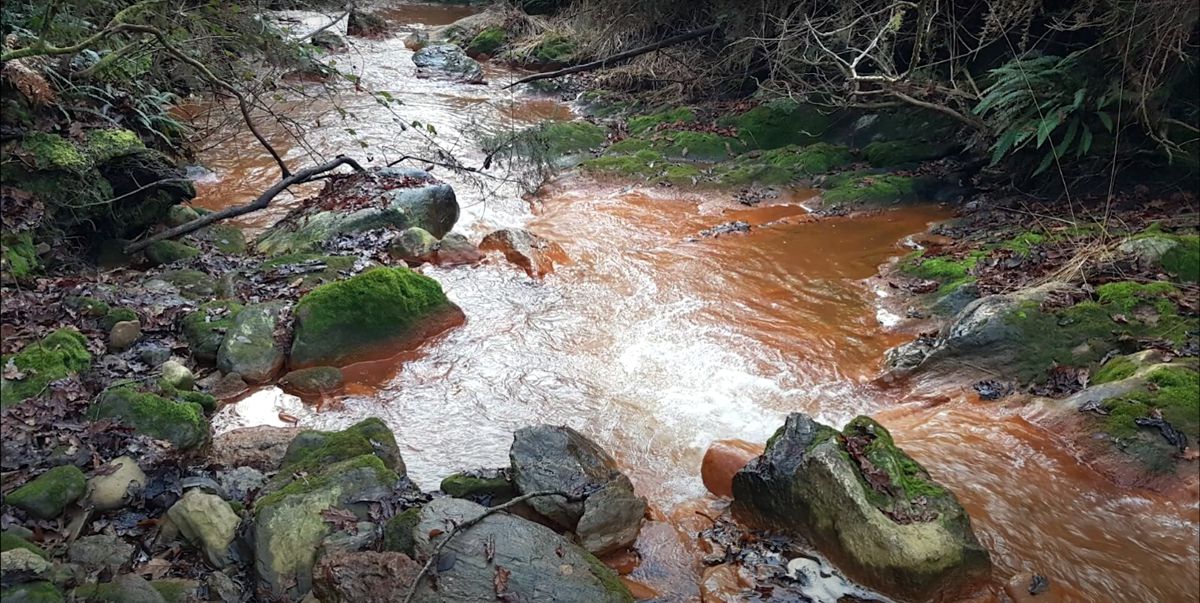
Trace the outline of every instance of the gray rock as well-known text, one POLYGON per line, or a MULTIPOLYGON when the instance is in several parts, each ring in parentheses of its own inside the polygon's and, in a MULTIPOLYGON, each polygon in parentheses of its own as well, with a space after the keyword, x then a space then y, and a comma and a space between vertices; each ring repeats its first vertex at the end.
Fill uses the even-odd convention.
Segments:
POLYGON ((78 538, 68 549, 68 557, 71 562, 80 564, 93 571, 106 569, 114 571, 129 561, 134 551, 134 547, 111 534, 100 534, 78 538))
POLYGON ((155 342, 148 342, 141 345, 137 351, 138 357, 142 362, 152 367, 157 367, 170 359, 171 355, 171 348, 163 344, 155 342))
MULTIPOLYGON (((428 579, 422 581, 413 600, 423 602, 464 601, 487 601, 496 599, 496 567, 502 567, 510 572, 504 592, 521 601, 552 601, 564 603, 632 602, 633 598, 614 572, 595 559, 591 554, 544 526, 516 516, 498 513, 490 515, 470 528, 457 534, 443 549, 443 558, 454 559, 449 568, 439 568, 436 592, 432 588, 428 579), (494 549, 490 559, 488 549, 494 549)), ((422 509, 419 523, 413 531, 418 557, 432 554, 434 547, 454 526, 483 512, 485 508, 469 501, 453 498, 436 498, 422 509)))
POLYGON ((136 320, 130 321, 121 321, 113 325, 109 333, 109 343, 110 347, 116 350, 123 350, 133 345, 141 335, 141 327, 140 322, 136 320))
POLYGON ((219 571, 211 573, 206 579, 205 583, 209 590, 211 600, 219 601, 221 603, 240 603, 242 594, 245 590, 244 587, 225 574, 219 571))
POLYGON ((273 472, 278 469, 290 443, 302 429, 291 427, 286 428, 266 426, 256 426, 231 430, 214 437, 210 451, 210 460, 215 464, 227 467, 239 467, 248 466, 262 471, 273 472))
POLYGON ((195 378, 191 370, 178 361, 173 360, 169 360, 161 364, 160 370, 164 384, 176 389, 186 391, 192 390, 195 384, 195 378))
POLYGON ((438 246, 438 240, 431 234, 423 229, 414 227, 406 229, 395 236, 389 246, 389 253, 394 258, 402 260, 413 266, 428 262, 433 258, 438 246))
POLYGON ((323 601, 352 601, 390 603, 399 603, 403 601, 412 582, 420 571, 421 565, 404 554, 393 552, 352 552, 339 550, 323 554, 317 564, 315 574, 314 594, 323 601))
POLYGON ((475 245, 468 240, 464 235, 457 233, 449 233, 443 237, 439 243, 436 258, 438 264, 449 266, 474 264, 482 260, 484 256, 475 245))
POLYGON ((123 603, 167 603, 162 594, 149 582, 139 576, 132 574, 126 574, 117 577, 108 583, 84 585, 78 588, 75 593, 76 599, 90 601, 119 601, 123 603))
POLYGON ((635 495, 630 480, 618 469, 614 459, 598 446, 576 431, 566 426, 539 425, 518 430, 515 434, 510 456, 514 482, 522 493, 551 490, 588 495, 581 501, 568 501, 560 497, 540 497, 529 501, 532 507, 564 528, 575 532, 589 551, 600 554, 631 545, 636 539, 646 508, 646 500, 635 495))
POLYGON ((51 568, 51 563, 33 551, 23 548, 15 548, 0 553, 0 575, 7 577, 20 573, 24 577, 35 577, 46 573, 51 568))
POLYGON ((211 564, 219 568, 230 563, 229 548, 234 539, 241 520, 226 501, 215 495, 204 492, 199 489, 190 489, 167 511, 167 515, 187 540, 202 550, 211 564))
POLYGON ((413 227, 421 228, 438 238, 451 230, 459 216, 459 207, 452 187, 438 181, 422 170, 383 168, 354 176, 362 181, 349 180, 345 186, 358 185, 350 189, 354 194, 324 199, 325 203, 310 204, 297 210, 267 230, 254 244, 260 252, 270 255, 314 251, 327 241, 338 236, 383 228, 402 230, 413 227), (330 204, 336 207, 341 203, 346 209, 327 209, 330 204))
POLYGON ((282 314, 288 307, 287 302, 269 302, 245 307, 235 318, 232 326, 223 339, 217 353, 217 365, 224 373, 238 373, 245 380, 252 383, 263 383, 272 380, 282 368, 285 360, 285 350, 276 340, 275 332, 282 314))
POLYGON ((247 465, 216 472, 216 481, 222 490, 233 500, 240 501, 245 499, 250 492, 260 490, 267 480, 266 476, 260 471, 247 465))
POLYGON ((479 63, 469 57, 462 48, 452 44, 437 44, 423 47, 413 55, 412 60, 418 68, 418 74, 438 75, 470 83, 482 83, 484 75, 482 68, 479 63))
POLYGON ((133 458, 122 456, 111 461, 100 469, 88 482, 87 500, 96 510, 103 511, 119 509, 138 496, 146 483, 147 477, 133 458))
POLYGON ((757 526, 788 531, 804 537, 855 581, 903 600, 929 600, 936 596, 967 592, 989 577, 991 567, 989 555, 976 539, 968 516, 952 493, 934 482, 922 467, 896 447, 885 428, 864 416, 851 421, 839 438, 837 430, 817 423, 807 416, 795 412, 768 442, 767 450, 735 475, 733 485, 735 514, 757 526), (858 450, 874 472, 870 486, 848 450, 858 450))

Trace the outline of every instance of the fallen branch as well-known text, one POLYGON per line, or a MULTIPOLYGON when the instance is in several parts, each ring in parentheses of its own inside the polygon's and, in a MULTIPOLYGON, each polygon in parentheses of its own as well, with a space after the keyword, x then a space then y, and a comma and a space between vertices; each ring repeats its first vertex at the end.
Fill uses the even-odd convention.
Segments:
POLYGON ((517 80, 505 86, 504 90, 517 85, 547 79, 552 79, 565 75, 598 69, 650 52, 704 36, 717 30, 719 26, 714 24, 709 26, 667 38, 655 43, 612 55, 600 60, 549 72, 537 74, 517 80))
POLYGON ((468 529, 481 521, 489 515, 506 510, 534 498, 546 496, 560 496, 572 502, 581 498, 562 491, 536 491, 519 496, 503 504, 488 508, 478 515, 454 526, 436 546, 410 586, 409 590, 402 603, 410 603, 414 596, 422 579, 428 572, 439 557, 442 551, 455 535, 468 529))
POLYGON ((288 175, 263 193, 252 202, 205 215, 181 225, 174 227, 143 240, 127 245, 123 251, 127 254, 137 253, 156 242, 177 237, 192 232, 216 222, 266 208, 277 195, 290 186, 310 181, 316 176, 332 170, 342 165, 348 165, 358 172, 365 171, 356 161, 348 157, 340 156, 329 162, 304 169, 288 175))

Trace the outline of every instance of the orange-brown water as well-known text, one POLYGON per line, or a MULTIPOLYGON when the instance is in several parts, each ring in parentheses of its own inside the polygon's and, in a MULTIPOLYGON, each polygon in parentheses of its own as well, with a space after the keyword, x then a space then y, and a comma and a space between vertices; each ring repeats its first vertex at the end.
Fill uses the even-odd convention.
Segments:
MULTIPOLYGON (((501 165, 486 180, 434 170, 455 186, 464 213, 456 229, 474 238, 497 227, 525 227, 560 244, 571 260, 540 281, 494 257, 479 267, 427 270, 466 313, 466 322, 392 362, 360 367, 347 395, 301 417, 303 425, 338 428, 368 416, 380 416, 396 431, 411 476, 426 489, 459 468, 505 465, 512 431, 539 422, 570 424, 613 452, 661 519, 647 523, 637 545, 642 561, 628 576, 666 601, 696 600, 700 570, 692 536, 721 506, 706 495, 698 468, 707 445, 718 438, 763 442, 791 411, 803 411, 838 426, 859 413, 873 414, 892 430, 898 442, 960 497, 997 566, 997 585, 1019 571, 1042 572, 1077 601, 1194 601, 1200 594, 1199 512, 1195 501, 1167 501, 1143 492, 1119 490, 1073 457, 1054 436, 1027 423, 1017 411, 973 402, 953 391, 942 405, 904 404, 905 390, 872 386, 884 350, 912 336, 890 331, 878 302, 887 292, 863 284, 881 264, 904 252, 898 242, 948 214, 939 207, 916 207, 864 217, 811 220, 801 207, 805 190, 750 209, 719 192, 639 187, 566 175, 527 200, 501 165), (699 238, 697 232, 734 219, 752 224, 750 233, 699 238)), ((343 122, 329 101, 293 103, 288 114, 307 127, 307 143, 324 158, 345 152, 377 165, 405 153, 431 157, 428 142, 398 123, 433 125, 436 145, 476 167, 483 161, 476 137, 571 115, 568 106, 554 99, 504 94, 497 85, 514 75, 490 66, 491 86, 472 86, 414 78, 409 51, 396 40, 358 41, 338 64, 362 76, 365 90, 386 90, 403 103, 387 111, 366 94, 347 91, 337 102, 357 119, 343 122)), ((201 157, 215 174, 201 183, 199 204, 214 208, 247 201, 277 178, 270 160, 243 134, 216 145, 201 157)), ((395 10, 413 23, 440 24, 459 13, 424 8, 395 10)), ((281 204, 242 223, 253 231, 267 226, 287 209, 281 204)), ((294 166, 309 161, 299 144, 288 144, 294 166)))

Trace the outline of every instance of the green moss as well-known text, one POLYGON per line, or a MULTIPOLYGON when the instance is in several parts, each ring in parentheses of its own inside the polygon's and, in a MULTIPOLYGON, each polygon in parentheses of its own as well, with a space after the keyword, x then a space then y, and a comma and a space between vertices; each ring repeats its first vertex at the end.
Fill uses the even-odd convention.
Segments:
POLYGON ((961 287, 974 281, 974 276, 969 273, 986 255, 984 251, 976 250, 961 259, 946 257, 925 258, 922 252, 918 251, 906 257, 900 264, 900 271, 916 278, 938 281, 942 284, 937 293, 942 296, 952 293, 961 287))
POLYGON ((85 150, 87 154, 97 164, 106 162, 116 157, 127 155, 145 149, 143 142, 134 132, 123 129, 101 129, 89 132, 85 150))
POLYGON ((64 597, 56 586, 48 582, 41 581, 19 584, 3 589, 0 593, 0 599, 7 603, 63 603, 64 597))
POLYGON ((1161 259, 1161 265, 1165 271, 1176 276, 1179 280, 1187 282, 1195 282, 1200 281, 1200 236, 1192 235, 1175 237, 1178 244, 1166 252, 1161 259))
POLYGON ((292 440, 281 463, 280 473, 312 473, 327 465, 365 455, 376 454, 390 470, 399 470, 404 468, 393 432, 379 418, 368 418, 344 430, 327 432, 311 430, 303 432, 292 440))
POLYGON ((0 533, 0 552, 3 552, 19 548, 23 548, 32 552, 43 558, 48 559, 48 555, 43 549, 19 536, 9 532, 0 533))
POLYGON ((497 50, 503 45, 506 38, 506 32, 502 28, 496 27, 488 27, 477 34, 471 41, 465 50, 472 54, 479 54, 494 55, 497 50))
POLYGON ((665 157, 705 161, 717 161, 729 158, 744 150, 746 146, 741 140, 708 132, 680 131, 670 131, 655 140, 652 146, 665 157))
POLYGON ((795 180, 829 172, 852 162, 854 158, 847 147, 825 143, 818 143, 805 146, 792 145, 759 153, 744 154, 731 162, 716 167, 716 182, 726 185, 739 185, 752 183, 772 185, 786 184, 795 180))
POLYGON ((69 172, 82 173, 90 169, 92 164, 84 154, 72 142, 58 135, 42 132, 38 132, 23 138, 22 147, 31 157, 36 168, 40 170, 60 170, 69 172))
POLYGON ((953 144, 930 142, 919 140, 889 140, 869 143, 864 149, 864 154, 868 162, 874 167, 889 167, 910 164, 945 157, 953 148, 953 144))
POLYGON ((530 53, 537 60, 543 63, 568 63, 573 59, 576 51, 576 44, 568 38, 555 34, 551 34, 544 37, 530 53))
POLYGON ((725 117, 719 122, 725 125, 732 125, 738 129, 738 136, 750 148, 772 149, 794 144, 804 145, 818 142, 832 124, 832 119, 816 107, 797 103, 789 100, 778 100, 763 104, 739 115, 725 117))
POLYGON ((147 257, 156 265, 165 265, 198 257, 201 253, 199 249, 181 242, 170 240, 165 240, 152 243, 146 250, 147 257))
POLYGON ((245 253, 247 249, 247 242, 243 231, 238 227, 228 224, 214 224, 199 231, 192 236, 196 239, 210 244, 218 250, 224 253, 234 255, 240 255, 245 253))
POLYGON ((86 478, 80 469, 72 465, 65 465, 51 469, 7 495, 4 500, 5 503, 17 507, 38 518, 48 520, 59 516, 69 504, 79 499, 86 491, 86 478))
POLYGON ((450 496, 458 498, 465 498, 484 497, 499 498, 512 497, 515 493, 514 485, 502 472, 496 472, 492 474, 473 475, 469 473, 455 473, 443 479, 440 484, 441 491, 450 496))
POLYGON ((156 590, 163 598, 166 603, 185 603, 191 594, 195 592, 196 588, 196 583, 187 580, 177 579, 162 579, 149 581, 150 586, 156 590))
POLYGON ((627 125, 630 132, 636 134, 643 133, 652 129, 659 124, 680 122, 687 123, 691 123, 696 120, 696 116, 693 110, 687 107, 679 107, 674 109, 648 115, 643 115, 629 118, 627 125))
POLYGON ((1122 312, 1131 312, 1140 305, 1147 304, 1152 304, 1162 312, 1172 314, 1176 313, 1174 303, 1162 296, 1177 291, 1175 286, 1166 282, 1139 283, 1128 281, 1101 284, 1096 290, 1099 302, 1122 312))
POLYGON ((159 274, 159 279, 170 284, 176 288, 183 297, 193 300, 209 300, 221 293, 219 284, 214 278, 203 272, 196 270, 170 270, 159 274))
POLYGON ((110 330, 116 324, 120 322, 134 321, 139 320, 139 316, 134 310, 127 308, 111 308, 105 315, 99 325, 106 331, 110 330))
POLYGON ((193 354, 196 358, 210 362, 215 361, 220 344, 226 332, 232 327, 237 314, 242 311, 243 306, 235 301, 220 300, 203 304, 194 312, 184 316, 181 323, 184 336, 187 340, 193 354))
POLYGON ((110 306, 102 300, 88 296, 70 296, 64 299, 64 303, 72 309, 84 315, 96 317, 101 317, 107 314, 110 310, 110 306))
POLYGON ((415 556, 415 541, 413 533, 420 521, 421 511, 420 507, 413 507, 395 515, 385 524, 383 531, 383 550, 388 551, 405 553, 411 556, 415 556))
POLYGON ((662 173, 665 160, 658 152, 643 150, 631 155, 607 155, 586 161, 581 164, 581 168, 590 172, 607 174, 631 178, 635 177, 648 178, 662 173))
POLYGON ((52 382, 86 370, 91 366, 91 355, 87 350, 85 338, 76 329, 64 328, 52 333, 40 341, 26 346, 17 354, 0 358, 0 366, 7 367, 10 363, 23 375, 19 378, 4 378, 0 383, 0 406, 9 406, 38 395, 52 382))
POLYGON ((588 150, 603 144, 607 137, 604 129, 597 125, 581 121, 547 123, 537 128, 545 141, 548 152, 554 156, 563 156, 588 150))
POLYGON ((1189 442, 1200 441, 1200 375, 1194 367, 1182 366, 1171 366, 1155 369, 1146 376, 1148 387, 1129 396, 1105 401, 1103 406, 1109 413, 1105 420, 1105 430, 1114 438, 1130 438, 1141 428, 1134 423, 1136 419, 1150 417, 1154 412, 1161 413, 1162 418, 1189 438, 1189 442))
POLYGON ((0 238, 0 265, 9 276, 19 279, 30 277, 40 266, 40 261, 30 232, 24 232, 16 234, 3 234, 0 238))
POLYGON ((881 205, 898 201, 911 200, 915 194, 915 183, 913 177, 888 174, 859 176, 839 181, 823 193, 822 198, 825 204, 830 205, 858 204, 865 205, 881 205))
POLYGON ((308 475, 303 479, 294 479, 278 490, 255 500, 254 511, 256 515, 266 508, 277 504, 290 497, 323 490, 338 482, 343 475, 360 470, 367 470, 373 472, 377 482, 385 484, 393 484, 399 480, 399 476, 385 466, 383 461, 375 455, 368 454, 323 467, 318 473, 308 475))
POLYGON ((295 309, 296 323, 294 342, 292 348, 292 361, 298 367, 315 364, 332 365, 361 351, 362 346, 380 343, 408 334, 418 326, 418 322, 429 315, 449 307, 449 303, 438 281, 404 268, 376 268, 346 280, 320 286, 301 298, 295 309))
POLYGON ((999 247, 1013 251, 1019 255, 1024 256, 1029 256, 1032 252, 1033 248, 1044 243, 1047 239, 1045 235, 1033 232, 1024 232, 1002 243, 999 247))
POLYGON ((178 448, 184 449, 196 447, 204 443, 208 437, 208 424, 204 416, 203 408, 198 404, 189 402, 175 402, 151 393, 139 391, 129 384, 108 388, 90 410, 89 415, 93 420, 105 418, 117 420, 135 429, 138 433, 169 441, 178 448))
POLYGON ((694 166, 690 165, 667 165, 662 173, 662 179, 672 184, 679 186, 687 186, 697 183, 702 177, 702 172, 694 166))
POLYGON ((593 575, 600 581, 603 588, 610 594, 615 596, 621 601, 628 603, 633 603, 635 599, 625 585, 620 579, 617 573, 610 568, 593 555, 585 551, 581 551, 583 558, 589 566, 593 575))
POLYGON ((1129 356, 1119 356, 1106 363, 1097 371, 1092 380, 1093 384, 1100 384, 1118 381, 1125 379, 1134 375, 1139 367, 1129 356))
POLYGON ((217 402, 215 397, 210 394, 194 391, 186 391, 182 392, 177 392, 172 396, 178 401, 187 404, 194 404, 198 405, 206 412, 214 412, 217 407, 217 402))
POLYGON ((896 512, 900 507, 912 504, 919 499, 935 499, 947 496, 947 492, 931 480, 927 472, 914 460, 896 446, 889 432, 881 425, 868 417, 859 416, 850 421, 842 432, 846 438, 869 436, 874 437, 862 452, 871 465, 887 474, 890 484, 889 493, 882 493, 867 484, 860 475, 867 497, 881 510, 896 512))
POLYGON ((610 146, 606 151, 605 155, 618 154, 635 154, 640 152, 652 150, 652 142, 648 139, 636 137, 629 137, 610 146))

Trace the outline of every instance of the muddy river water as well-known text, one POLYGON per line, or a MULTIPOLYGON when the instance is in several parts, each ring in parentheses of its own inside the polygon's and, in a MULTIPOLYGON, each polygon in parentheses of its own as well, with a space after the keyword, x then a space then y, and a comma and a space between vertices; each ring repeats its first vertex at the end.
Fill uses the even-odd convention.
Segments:
MULTIPOLYGON (((915 207, 864 217, 814 220, 800 207, 808 193, 800 190, 750 209, 727 193, 646 187, 563 175, 529 197, 501 166, 484 178, 436 169, 432 172, 455 186, 464 213, 456 229, 474 239, 499 227, 524 227, 562 245, 570 260, 540 281, 495 257, 476 267, 424 269, 466 313, 466 323, 397 358, 362 371, 346 395, 302 414, 302 425, 338 429, 367 416, 380 416, 394 429, 412 478, 427 489, 457 469, 506 465, 512 431, 533 423, 570 424, 613 453, 664 521, 648 523, 637 546, 644 560, 629 576, 655 590, 662 601, 698 600, 699 567, 693 543, 694 509, 713 504, 700 481, 700 460, 711 441, 732 438, 763 442, 793 410, 839 426, 857 414, 871 414, 892 430, 897 442, 959 496, 996 564, 996 584, 1021 571, 1041 572, 1076 601, 1195 601, 1200 594, 1199 512, 1195 501, 1165 500, 1144 492, 1118 489, 1071 455, 1053 435, 1030 424, 1017 409, 995 408, 952 388, 941 405, 906 401, 906 388, 874 386, 884 350, 913 336, 888 330, 888 316, 879 310, 881 291, 865 283, 880 265, 905 252, 900 241, 950 214, 941 207, 915 207), (752 224, 750 233, 696 239, 697 232, 734 219, 752 224)), ((382 163, 404 154, 432 156, 427 138, 468 165, 481 165, 478 137, 572 116, 570 105, 557 98, 500 90, 513 73, 488 65, 488 86, 417 78, 402 36, 384 40, 352 40, 350 51, 335 56, 337 68, 360 75, 362 91, 346 91, 335 102, 319 96, 279 107, 304 128, 307 150, 277 127, 272 135, 295 165, 344 153, 382 163), (381 90, 400 101, 384 107, 372 93, 381 90)), ((199 159, 213 172, 201 179, 199 205, 215 208, 245 202, 279 177, 270 160, 244 133, 216 141, 199 159)), ((448 23, 470 11, 432 7, 395 7, 391 20, 419 27, 448 23)), ((287 210, 286 198, 279 205, 241 222, 250 231, 261 230, 287 210)))

